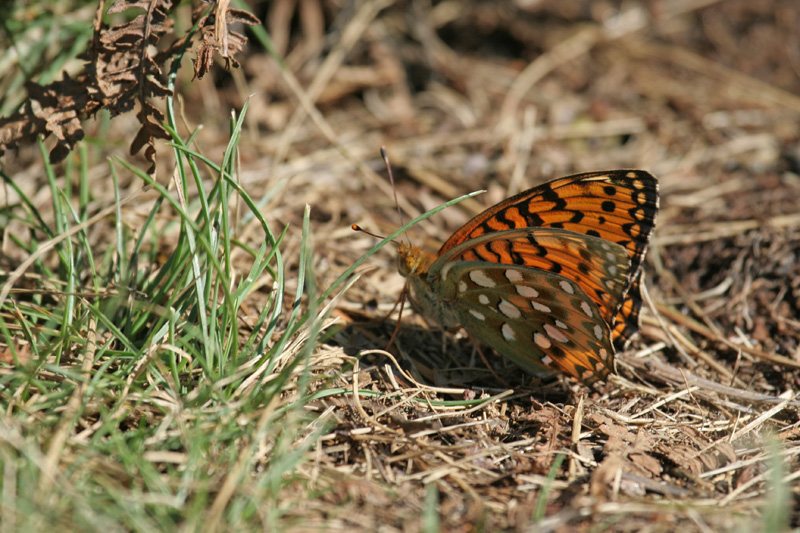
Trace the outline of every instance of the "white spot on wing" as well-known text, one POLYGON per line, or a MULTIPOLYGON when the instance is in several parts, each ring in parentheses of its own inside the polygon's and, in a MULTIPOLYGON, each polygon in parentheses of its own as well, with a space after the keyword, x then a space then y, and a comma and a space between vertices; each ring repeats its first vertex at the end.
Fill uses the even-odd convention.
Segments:
POLYGON ((566 324, 559 320, 556 320, 555 323, 557 327, 564 330, 568 330, 568 326, 566 324))
POLYGON ((552 345, 550 341, 543 335, 539 333, 534 333, 533 337, 534 341, 540 348, 545 349, 549 349, 552 345))
POLYGON ((485 319, 485 315, 473 309, 470 309, 469 312, 472 316, 479 320, 484 321, 485 319))
POLYGON ((539 293, 535 288, 524 285, 517 285, 515 288, 517 293, 522 296, 526 298, 535 298, 539 296, 539 293))
POLYGON ((518 270, 509 269, 504 272, 505 276, 510 282, 515 283, 520 281, 524 278, 518 270))
POLYGON ((599 325, 595 325, 593 329, 595 337, 599 340, 602 340, 603 336, 603 331, 601 326, 599 325))
POLYGON ((490 303, 490 299, 484 294, 480 294, 478 298, 479 302, 483 305, 487 305, 490 303))
POLYGON ((581 309, 587 316, 591 318, 593 314, 591 307, 587 302, 583 301, 582 301, 580 305, 581 309))
POLYGON ((479 286, 486 288, 492 288, 496 286, 496 283, 492 279, 488 277, 484 271, 480 270, 473 270, 469 272, 469 277, 473 282, 479 286))
POLYGON ((468 290, 468 286, 466 282, 462 280, 461 280, 458 285, 459 292, 462 293, 467 291, 468 290))
POLYGON ((574 289, 572 285, 567 281, 562 279, 559 283, 560 286, 567 294, 574 295, 574 289))
POLYGON ((521 311, 516 306, 509 302, 501 299, 500 303, 498 304, 498 308, 503 315, 507 317, 513 319, 518 319, 521 315, 521 311))
POLYGON ((569 338, 567 337, 560 331, 551 325, 549 324, 545 324, 544 329, 548 336, 552 339, 557 342, 565 343, 569 341, 569 338))
POLYGON ((508 323, 504 323, 501 329, 502 334, 504 338, 508 341, 512 341, 516 340, 516 336, 514 331, 512 327, 508 323))
POLYGON ((552 309, 549 307, 534 300, 531 301, 531 306, 537 311, 544 313, 551 313, 552 309))

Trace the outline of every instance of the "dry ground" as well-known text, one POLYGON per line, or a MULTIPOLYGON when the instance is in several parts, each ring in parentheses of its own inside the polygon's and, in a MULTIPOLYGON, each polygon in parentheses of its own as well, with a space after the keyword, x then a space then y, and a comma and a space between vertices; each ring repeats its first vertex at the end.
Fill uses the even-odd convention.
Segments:
MULTIPOLYGON (((398 395, 374 399, 345 395, 318 401, 315 410, 332 409, 336 421, 283 497, 296 529, 419 531, 427 497, 438 498, 442 530, 617 530, 690 531, 766 529, 777 512, 799 527, 797 476, 800 424, 800 195, 800 7, 795 0, 603 2, 316 2, 274 1, 264 12, 276 48, 285 55, 290 74, 282 73, 265 53, 246 56, 241 70, 206 78, 186 98, 186 110, 223 110, 252 94, 241 152, 241 183, 252 194, 284 184, 265 209, 270 220, 291 223, 287 257, 297 250, 303 205, 311 205, 317 285, 323 288, 375 244, 374 238, 350 231, 352 222, 385 235, 400 224, 377 150, 385 144, 392 162, 400 206, 409 218, 466 192, 488 190, 417 225, 410 239, 433 250, 479 209, 529 187, 572 172, 617 168, 646 168, 660 179, 661 209, 646 266, 649 305, 640 335, 618 361, 619 375, 593 391, 562 379, 538 380, 523 376, 487 351, 502 382, 486 369, 467 338, 439 333, 407 311, 391 353, 384 353, 397 316, 383 322, 403 287, 390 246, 362 266, 360 279, 337 304, 338 331, 315 354, 314 370, 338 386, 398 395), (498 398, 477 409, 438 405, 435 401, 494 396, 498 398), (312 118, 299 106, 292 75, 320 113, 312 118)), ((212 147, 226 127, 208 122, 199 142, 212 147)), ((186 112, 193 124, 205 117, 186 112)))

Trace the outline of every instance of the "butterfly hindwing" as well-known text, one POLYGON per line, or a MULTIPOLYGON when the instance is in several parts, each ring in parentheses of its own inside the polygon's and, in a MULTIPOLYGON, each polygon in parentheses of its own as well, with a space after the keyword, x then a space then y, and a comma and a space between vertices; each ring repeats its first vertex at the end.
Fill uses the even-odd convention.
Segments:
POLYGON ((643 305, 641 294, 641 284, 644 272, 641 268, 633 278, 630 289, 628 290, 613 322, 613 338, 615 349, 619 351, 624 349, 632 336, 639 330, 639 313, 643 305))
POLYGON ((573 282, 561 276, 529 268, 476 262, 458 261, 447 266, 446 278, 440 279, 440 289, 445 299, 452 295, 452 303, 461 323, 473 337, 480 339, 500 353, 530 372, 543 369, 557 369, 589 385, 606 376, 613 368, 613 347, 611 341, 611 329, 605 321, 598 319, 599 311, 595 303, 573 282))
POLYGON ((431 268, 427 279, 441 300, 452 304, 460 322, 470 333, 524 368, 555 368, 587 384, 591 384, 607 375, 613 367, 613 348, 611 340, 611 322, 595 299, 607 300, 612 308, 618 308, 627 286, 626 272, 629 262, 627 252, 620 246, 601 239, 552 228, 526 228, 488 234, 463 243, 438 259, 431 268), (540 251, 542 260, 555 257, 561 265, 583 265, 580 269, 582 283, 537 264, 535 268, 517 265, 503 256, 509 254, 530 252, 529 248, 540 251), (476 248, 485 248, 499 255, 496 261, 467 261, 459 258, 476 248), (592 298, 587 291, 597 291, 605 296, 592 298))

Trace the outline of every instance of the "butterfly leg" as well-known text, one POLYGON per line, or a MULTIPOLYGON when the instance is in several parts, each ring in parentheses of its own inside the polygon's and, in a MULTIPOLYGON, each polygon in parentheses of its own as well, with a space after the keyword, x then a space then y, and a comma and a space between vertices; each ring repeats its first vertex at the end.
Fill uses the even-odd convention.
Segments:
POLYGON ((496 373, 481 349, 479 344, 477 340, 467 331, 467 335, 480 357, 483 362, 495 379, 505 387, 512 388, 511 386, 496 373))

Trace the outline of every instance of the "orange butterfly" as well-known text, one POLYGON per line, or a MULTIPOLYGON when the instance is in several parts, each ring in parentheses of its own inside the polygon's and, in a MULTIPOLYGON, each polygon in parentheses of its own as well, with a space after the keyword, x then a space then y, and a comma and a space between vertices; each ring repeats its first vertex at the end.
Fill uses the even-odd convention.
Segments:
POLYGON ((445 328, 463 326, 473 337, 485 343, 529 372, 540 373, 542 369, 558 370, 590 386, 613 371, 615 349, 621 349, 638 329, 641 300, 642 263, 655 223, 659 202, 657 179, 643 170, 617 170, 578 174, 561 178, 525 191, 482 212, 453 234, 435 255, 401 243, 398 252, 398 269, 410 281, 412 305, 445 328))

